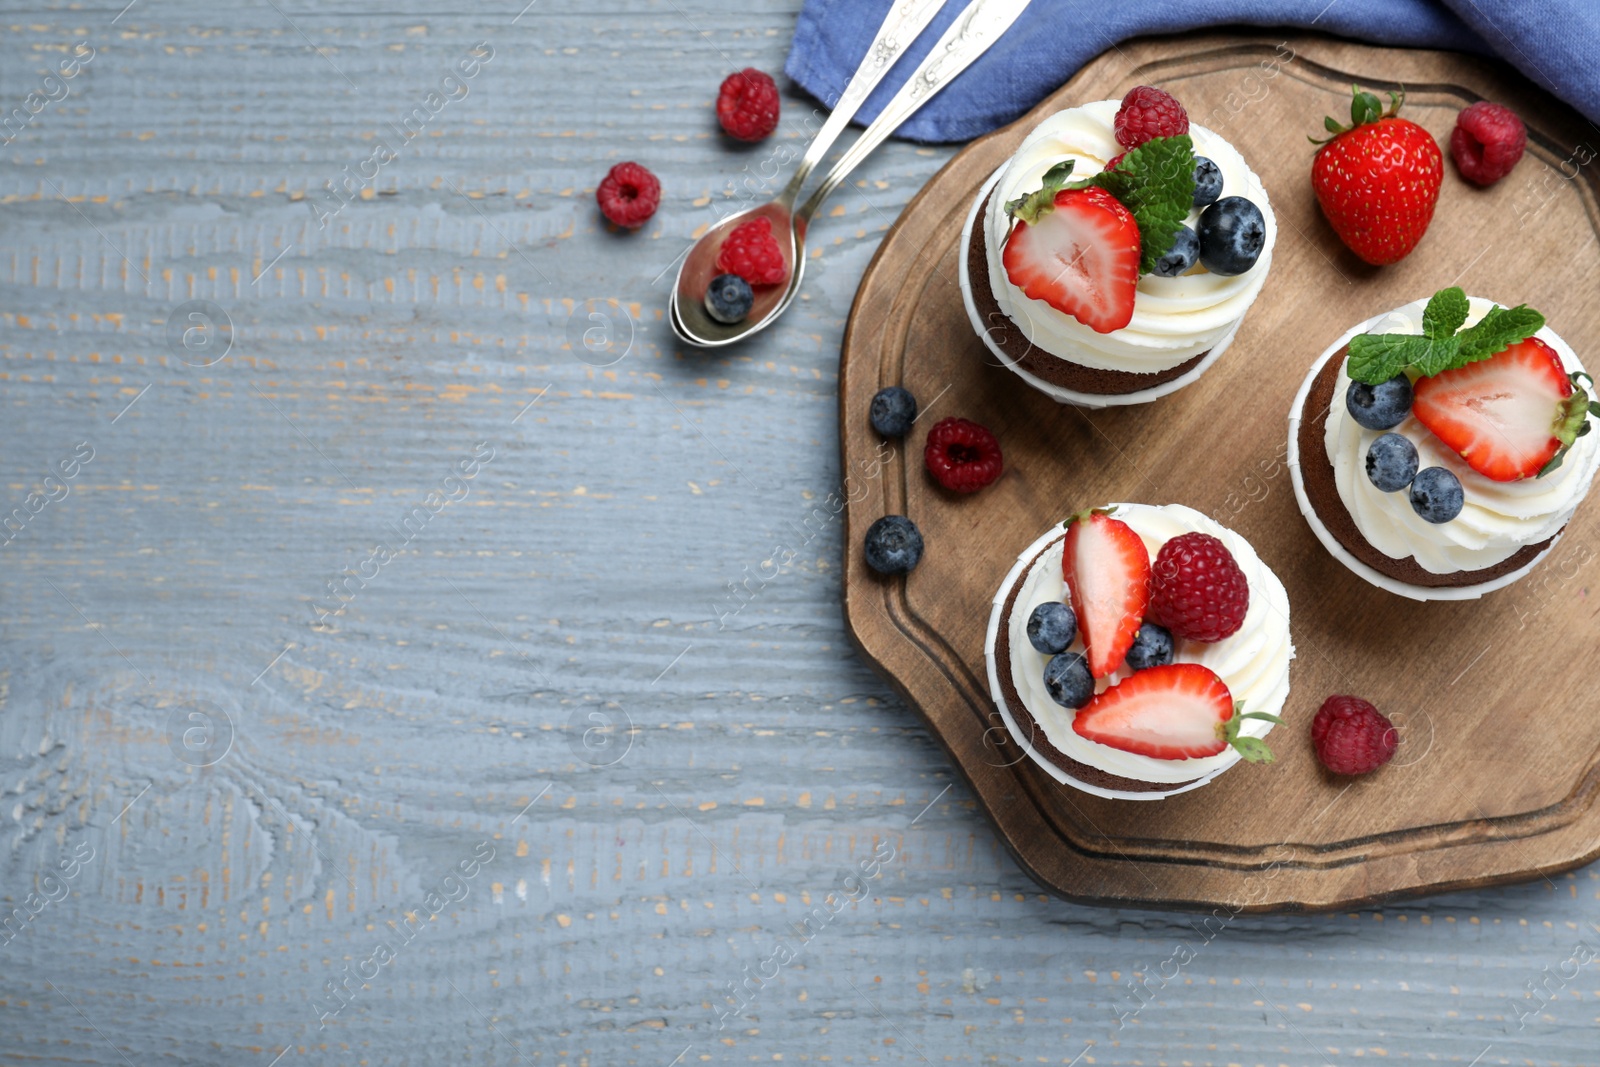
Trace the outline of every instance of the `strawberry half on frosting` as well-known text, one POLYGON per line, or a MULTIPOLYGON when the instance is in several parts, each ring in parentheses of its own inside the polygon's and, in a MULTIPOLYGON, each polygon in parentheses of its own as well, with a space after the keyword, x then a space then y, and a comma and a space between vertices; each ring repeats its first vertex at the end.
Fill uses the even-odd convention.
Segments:
POLYGON ((1272 753, 1261 740, 1240 734, 1241 723, 1248 718, 1282 722, 1273 714, 1243 712, 1220 677, 1203 665, 1185 662, 1147 668, 1098 694, 1073 720, 1072 729, 1083 738, 1131 753, 1167 760, 1203 758, 1216 755, 1232 747, 1250 762, 1272 762, 1272 753))
POLYGON ((1009 280, 1029 298, 1042 301, 1102 334, 1129 326, 1133 314, 1140 267, 1140 232, 1134 216, 1116 197, 1097 187, 1073 189, 1063 188, 1072 167, 1068 164, 1046 173, 1042 189, 1007 206, 1014 221, 1001 256, 1009 280))
POLYGON ((1584 431, 1591 397, 1574 382, 1555 352, 1539 338, 1529 337, 1488 358, 1417 380, 1412 414, 1477 472, 1494 481, 1514 481, 1537 476, 1584 431))

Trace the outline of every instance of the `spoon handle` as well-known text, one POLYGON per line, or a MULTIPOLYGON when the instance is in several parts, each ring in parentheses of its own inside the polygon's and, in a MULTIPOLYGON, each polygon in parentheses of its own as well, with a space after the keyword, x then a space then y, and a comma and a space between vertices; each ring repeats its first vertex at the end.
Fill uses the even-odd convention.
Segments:
POLYGON ((942 7, 947 0, 894 0, 877 33, 852 78, 833 106, 827 119, 804 153, 785 192, 792 204, 812 171, 821 160, 873 90, 942 7))
POLYGON ((972 0, 933 47, 928 56, 885 107, 882 112, 826 174, 821 184, 795 215, 796 226, 803 228, 822 203, 853 169, 907 119, 998 40, 1028 5, 1031 0, 972 0))

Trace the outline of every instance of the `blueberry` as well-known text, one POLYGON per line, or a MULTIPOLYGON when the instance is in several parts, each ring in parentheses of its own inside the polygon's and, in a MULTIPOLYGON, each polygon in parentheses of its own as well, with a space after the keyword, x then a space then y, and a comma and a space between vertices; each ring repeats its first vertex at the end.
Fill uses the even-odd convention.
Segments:
POLYGON ((1193 205, 1197 208, 1205 207, 1213 203, 1220 197, 1223 186, 1223 176, 1217 165, 1207 157, 1197 156, 1194 172, 1195 186, 1193 205))
POLYGON ((753 302, 753 291, 749 283, 736 274, 722 274, 712 279, 705 296, 705 304, 708 314, 719 323, 734 324, 742 321, 749 315, 753 302))
POLYGON ((903 516, 893 515, 880 518, 870 526, 865 537, 865 554, 868 565, 882 574, 906 574, 916 567, 923 552, 923 539, 915 524, 903 516))
POLYGON ((1194 230, 1187 226, 1182 226, 1178 232, 1172 248, 1155 263, 1152 273, 1162 277, 1176 277, 1191 269, 1200 256, 1200 241, 1194 230))
POLYGON ((1094 695, 1094 681, 1084 656, 1076 652, 1067 652, 1055 656, 1046 664, 1043 674, 1045 687, 1053 700, 1064 707, 1078 709, 1086 705, 1094 695))
POLYGON ((1419 458, 1417 449, 1409 439, 1400 434, 1389 432, 1377 437, 1369 447, 1366 460, 1366 470, 1371 483, 1382 492, 1396 492, 1410 485, 1417 473, 1419 458))
POLYGON ((873 397, 870 408, 870 422, 877 432, 887 437, 903 437, 908 433, 917 415, 918 407, 915 397, 906 389, 895 385, 881 390, 873 397))
POLYGON ((1375 386, 1352 380, 1346 394, 1346 407, 1352 418, 1363 428, 1380 431, 1392 429, 1405 419, 1412 406, 1413 390, 1409 379, 1403 373, 1375 386))
POLYGON ((1264 217, 1256 205, 1244 197, 1230 196, 1217 201, 1204 210, 1198 224, 1201 263, 1214 274, 1230 277, 1244 273, 1255 265, 1264 247, 1266 236, 1264 217))
POLYGON ((1143 622, 1137 632, 1133 643, 1125 659, 1126 665, 1136 671, 1172 663, 1174 656, 1173 636, 1167 629, 1151 622, 1143 622))
POLYGON ((1043 602, 1035 608, 1028 619, 1026 630, 1030 644, 1039 652, 1052 655, 1063 652, 1071 645, 1077 634, 1077 622, 1073 611, 1064 603, 1057 601, 1043 602))
POLYGON ((1464 504, 1463 489, 1456 475, 1447 468, 1433 467, 1422 470, 1416 474, 1410 489, 1410 502, 1417 514, 1427 522, 1439 524, 1451 521, 1461 512, 1464 504))

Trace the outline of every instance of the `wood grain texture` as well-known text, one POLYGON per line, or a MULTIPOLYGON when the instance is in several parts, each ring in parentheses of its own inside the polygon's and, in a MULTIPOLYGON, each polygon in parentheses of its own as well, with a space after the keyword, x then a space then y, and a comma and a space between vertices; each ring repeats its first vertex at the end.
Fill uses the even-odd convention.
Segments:
MULTIPOLYGON (((690 236, 733 204, 771 151, 723 144, 709 115, 717 80, 734 67, 780 68, 796 3, 541 3, 466 10, 401 5, 215 5, 144 0, 130 9, 8 6, 0 18, 0 103, 17 107, 79 39, 96 57, 0 156, 0 486, 9 513, 85 440, 95 456, 1 551, 0 896, 9 910, 65 887, 0 946, 0 1065, 406 1064, 1041 1063, 1343 1064, 1357 1057, 1463 1063, 1592 1062, 1595 969, 1562 980, 1546 1013, 1516 1029, 1526 983, 1559 971, 1600 916, 1594 870, 1372 913, 1235 918, 1204 939, 1194 916, 1080 907, 1046 897, 1009 857, 924 724, 850 651, 840 613, 836 357, 852 295, 887 225, 953 152, 887 144, 819 222, 807 293, 777 328, 730 354, 678 350, 660 317, 667 270, 690 236), (303 197, 361 158, 476 43, 490 40, 496 55, 360 199, 320 230, 303 197), (718 1030, 717 997, 771 951, 881 841, 897 852, 761 991, 743 1017, 718 1030), (495 457, 322 628, 311 625, 328 583, 368 558, 482 440, 495 457), (496 857, 322 1029, 324 984, 363 963, 485 838, 496 857), (630 157, 662 174, 668 197, 654 224, 636 236, 607 231, 589 202, 600 174, 630 157), (165 336, 177 306, 209 299, 233 320, 234 349, 209 368, 165 336), (636 343, 609 367, 573 353, 572 312, 629 310, 636 343), (1159 967, 1183 941, 1200 951, 1159 991, 1159 967)), ((789 95, 778 144, 802 144, 812 103, 789 95)))
MULTIPOLYGON (((1474 60, 1420 51, 1401 52, 1313 37, 1241 39, 1214 35, 1145 42, 1105 54, 1027 118, 968 147, 932 180, 885 241, 861 288, 844 345, 841 424, 846 467, 865 466, 881 447, 864 414, 872 392, 890 383, 949 398, 931 419, 958 412, 995 428, 1008 452, 1008 477, 980 497, 952 499, 914 463, 892 462, 849 509, 851 539, 885 512, 910 515, 932 548, 908 579, 888 581, 848 554, 845 605, 854 637, 935 727, 1018 858, 1047 886, 1076 900, 1242 910, 1349 908, 1403 895, 1534 877, 1584 864, 1600 853, 1600 729, 1583 679, 1597 626, 1586 567, 1600 538, 1600 510, 1581 508, 1547 562, 1523 583, 1477 602, 1419 604, 1358 581, 1322 548, 1298 512, 1284 460, 1290 404, 1312 362, 1352 325, 1457 281, 1470 292, 1539 308, 1578 352, 1600 351, 1600 312, 1587 297, 1600 273, 1594 174, 1579 169, 1524 219, 1515 211, 1541 179, 1537 163, 1486 192, 1451 177, 1425 244, 1393 269, 1366 268, 1331 235, 1309 189, 1299 116, 1337 112, 1352 84, 1408 86, 1407 113, 1446 142, 1459 108, 1476 99, 1505 100, 1533 120, 1532 157, 1555 169, 1572 157, 1586 126, 1576 114, 1474 60), (1148 81, 1169 87, 1200 121, 1211 116, 1261 177, 1280 223, 1269 279, 1222 362, 1189 388, 1150 404, 1091 412, 1055 403, 997 364, 970 327, 955 276, 962 226, 979 189, 1040 118, 1076 101, 1115 98, 1148 81), (1274 765, 1241 765, 1206 787, 1151 805, 1100 798, 1057 784, 1010 740, 990 697, 983 654, 991 598, 1018 555, 1067 513, 1112 501, 1188 504, 1245 536, 1288 588, 1296 658, 1274 765), (1408 745, 1385 773, 1352 781, 1322 773, 1304 732, 1319 703, 1331 692, 1361 693, 1394 716, 1408 745), (1230 100, 1254 85, 1248 118, 1230 120, 1230 100)), ((924 425, 904 453, 918 457, 924 425)))

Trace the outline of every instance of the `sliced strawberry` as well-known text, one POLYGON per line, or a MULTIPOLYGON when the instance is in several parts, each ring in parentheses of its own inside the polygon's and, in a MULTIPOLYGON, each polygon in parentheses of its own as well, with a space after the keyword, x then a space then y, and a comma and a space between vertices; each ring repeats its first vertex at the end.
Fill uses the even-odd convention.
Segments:
POLYGON ((1418 380, 1414 387, 1413 415, 1478 473, 1496 481, 1513 481, 1538 475, 1563 446, 1570 443, 1582 427, 1588 398, 1585 394, 1573 403, 1575 388, 1556 352, 1538 338, 1528 338, 1489 358, 1418 380))
POLYGON ((1029 298, 1040 300, 1102 334, 1126 327, 1132 319, 1140 261, 1140 239, 1137 224, 1130 210, 1104 190, 1092 187, 1078 190, 1064 189, 1055 193, 1053 207, 1039 210, 1033 222, 1018 216, 1005 245, 1002 258, 1009 279, 1029 298))
POLYGON ((1224 682, 1211 669, 1195 663, 1175 663, 1142 670, 1095 696, 1073 719, 1073 731, 1091 741, 1158 759, 1190 759, 1215 755, 1226 749, 1225 725, 1235 712, 1233 697, 1224 682))
POLYGON ((1063 575, 1085 644, 1090 673, 1097 679, 1110 675, 1122 665, 1143 620, 1149 599, 1150 561, 1144 542, 1126 523, 1098 510, 1081 513, 1068 520, 1063 559, 1063 575))

